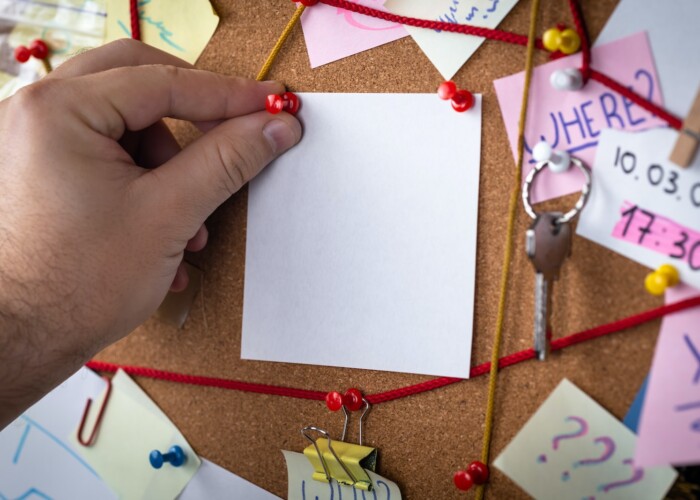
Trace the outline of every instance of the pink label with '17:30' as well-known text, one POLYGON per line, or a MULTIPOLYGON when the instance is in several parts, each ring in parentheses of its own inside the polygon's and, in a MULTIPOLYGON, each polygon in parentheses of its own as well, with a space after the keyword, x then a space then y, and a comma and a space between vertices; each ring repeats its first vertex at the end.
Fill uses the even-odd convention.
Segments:
POLYGON ((700 233, 683 226, 668 218, 655 214, 625 200, 620 210, 620 218, 613 229, 612 236, 643 247, 665 255, 671 258, 687 263, 691 270, 695 271, 700 270, 700 233))

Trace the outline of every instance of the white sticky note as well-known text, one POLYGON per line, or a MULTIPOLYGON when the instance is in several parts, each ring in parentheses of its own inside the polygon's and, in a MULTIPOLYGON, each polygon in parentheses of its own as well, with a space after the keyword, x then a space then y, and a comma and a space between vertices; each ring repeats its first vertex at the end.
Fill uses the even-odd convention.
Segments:
MULTIPOLYGON (((95 444, 90 447, 79 447, 79 453, 84 459, 122 499, 174 498, 180 493, 197 471, 201 462, 183 436, 167 417, 126 373, 120 369, 112 380, 112 389, 95 444), (187 457, 185 464, 175 468, 166 462, 161 469, 154 469, 149 462, 149 455, 152 450, 166 452, 174 445, 180 445, 187 457)), ((71 439, 77 444, 74 434, 71 439)))
MULTIPOLYGON (((387 0, 384 5, 386 9, 395 14, 422 19, 491 28, 496 28, 517 2, 516 0, 387 0)), ((476 51, 484 41, 484 38, 456 33, 440 32, 430 29, 405 26, 408 32, 445 79, 449 80, 476 51)))
POLYGON ((118 498, 100 478, 97 473, 77 452, 73 444, 69 442, 68 435, 77 429, 85 407, 87 399, 99 400, 107 384, 90 369, 82 368, 30 408, 20 417, 0 432, 0 499, 33 498, 72 499, 76 500, 111 499, 118 498))
POLYGON ((700 65, 697 60, 700 49, 700 38, 697 34, 700 4, 697 0, 674 0, 670 2, 655 0, 621 0, 596 41, 596 45, 608 43, 642 30, 647 32, 653 55, 666 109, 680 117, 684 117, 690 108, 700 83, 700 65))
POLYGON ((700 157, 688 168, 679 168, 667 159, 678 136, 678 131, 664 128, 634 133, 608 129, 602 131, 597 150, 590 198, 580 217, 577 228, 578 234, 651 268, 667 263, 674 265, 680 272, 681 280, 700 288, 700 157))
POLYGON ((477 95, 474 109, 459 114, 433 94, 300 94, 302 105, 299 115, 305 130, 302 142, 268 167, 250 184, 241 358, 460 377, 469 377, 473 314, 481 126, 481 98, 477 95))
POLYGON ((177 500, 227 500, 231 499, 260 500, 271 500, 280 498, 271 493, 207 460, 203 459, 198 471, 179 496, 177 500))
POLYGON ((295 452, 282 450, 287 465, 288 479, 288 500, 305 500, 309 499, 324 500, 331 500, 335 498, 359 499, 360 497, 375 500, 399 500, 403 498, 397 484, 371 471, 366 470, 374 486, 370 493, 347 485, 342 485, 334 480, 328 483, 311 479, 314 470, 311 464, 304 454, 295 452))
POLYGON ((522 488, 530 495, 540 500, 582 499, 587 500, 639 499, 652 500, 663 498, 677 476, 675 470, 670 467, 643 469, 635 466, 632 460, 637 436, 586 394, 565 378, 495 460, 494 465, 522 488))

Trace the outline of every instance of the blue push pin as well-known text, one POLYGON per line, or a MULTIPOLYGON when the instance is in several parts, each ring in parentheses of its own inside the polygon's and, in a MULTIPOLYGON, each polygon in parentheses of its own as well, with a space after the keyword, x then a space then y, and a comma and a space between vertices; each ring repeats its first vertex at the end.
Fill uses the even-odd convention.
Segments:
POLYGON ((150 453, 149 460, 153 468, 160 469, 166 461, 175 467, 180 467, 185 463, 188 458, 180 446, 174 444, 167 453, 163 454, 159 450, 154 450, 150 453))

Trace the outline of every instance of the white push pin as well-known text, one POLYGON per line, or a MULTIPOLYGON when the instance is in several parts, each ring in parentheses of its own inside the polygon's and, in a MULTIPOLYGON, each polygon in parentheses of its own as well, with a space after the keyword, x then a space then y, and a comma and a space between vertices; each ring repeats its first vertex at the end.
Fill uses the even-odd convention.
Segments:
POLYGON ((573 68, 567 68, 560 70, 555 70, 550 76, 550 83, 554 89, 558 90, 571 91, 580 90, 583 86, 583 78, 580 70, 573 68))
POLYGON ((532 156, 535 161, 540 162, 547 161, 549 170, 555 173, 561 173, 567 171, 571 164, 569 153, 565 151, 553 150, 551 146, 545 141, 541 141, 535 145, 532 152, 532 156))

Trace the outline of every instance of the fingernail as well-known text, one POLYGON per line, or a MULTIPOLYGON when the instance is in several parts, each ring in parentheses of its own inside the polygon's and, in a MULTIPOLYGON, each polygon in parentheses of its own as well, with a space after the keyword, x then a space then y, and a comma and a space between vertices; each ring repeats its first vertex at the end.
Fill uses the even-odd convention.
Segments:
POLYGON ((263 134, 267 139, 272 147, 274 153, 278 154, 283 152, 295 145, 297 142, 297 138, 295 133, 291 126, 284 121, 278 119, 274 119, 266 124, 263 129, 263 134))

